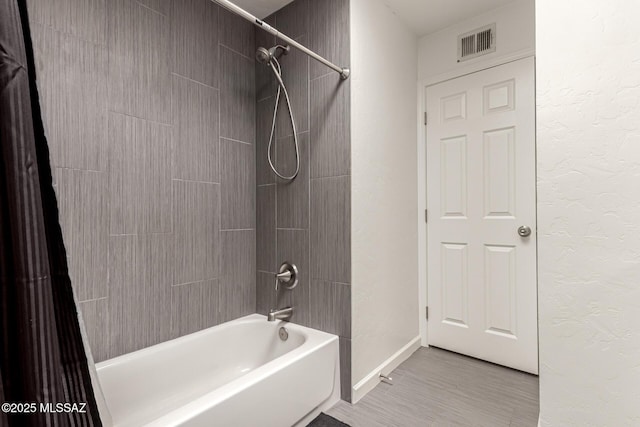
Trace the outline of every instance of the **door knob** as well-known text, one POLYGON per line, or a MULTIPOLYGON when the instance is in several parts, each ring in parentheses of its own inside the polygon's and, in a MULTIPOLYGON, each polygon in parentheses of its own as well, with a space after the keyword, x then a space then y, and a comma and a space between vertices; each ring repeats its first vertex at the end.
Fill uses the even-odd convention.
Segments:
POLYGON ((527 237, 530 236, 532 231, 530 227, 528 226, 521 226, 518 228, 518 232, 519 236, 523 237, 527 237))

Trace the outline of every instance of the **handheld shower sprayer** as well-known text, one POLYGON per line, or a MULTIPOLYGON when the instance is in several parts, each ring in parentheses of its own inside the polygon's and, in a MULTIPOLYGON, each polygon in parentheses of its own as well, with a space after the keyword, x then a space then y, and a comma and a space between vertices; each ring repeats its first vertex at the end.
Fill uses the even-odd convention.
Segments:
POLYGON ((278 82, 278 88, 275 101, 273 117, 268 147, 268 162, 273 172, 280 178, 291 183, 299 173, 300 168, 299 145, 297 132, 289 95, 283 80, 281 66, 278 60, 281 56, 289 53, 290 47, 288 46, 277 45, 269 49, 263 47, 259 47, 256 52, 256 60, 270 67, 274 74, 278 82), (281 92, 284 93, 292 127, 295 148, 296 160, 296 168, 294 174, 290 176, 286 176, 278 172, 272 160, 271 149, 275 132, 275 128, 281 92))

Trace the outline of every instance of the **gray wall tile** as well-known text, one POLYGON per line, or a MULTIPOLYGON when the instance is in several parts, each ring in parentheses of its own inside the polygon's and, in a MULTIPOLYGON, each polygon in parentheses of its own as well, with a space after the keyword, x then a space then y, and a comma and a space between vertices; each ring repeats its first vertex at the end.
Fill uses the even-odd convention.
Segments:
POLYGON ((351 359, 352 343, 351 339, 340 337, 339 342, 340 363, 341 393, 341 399, 351 403, 352 400, 351 373, 351 359))
MULTIPOLYGON (((259 101, 270 96, 275 96, 276 83, 269 67, 265 64, 256 63, 255 64, 256 88, 256 99, 259 101)), ((255 28, 255 50, 259 47, 264 47, 268 49, 276 44, 276 40, 274 36, 262 30, 255 28)), ((271 25, 275 25, 275 14, 269 17, 264 19, 264 21, 271 25)))
POLYGON ((173 72, 210 86, 218 88, 220 69, 219 65, 218 32, 218 23, 219 7, 210 0, 182 0, 173 2, 171 14, 172 66, 173 72))
POLYGON ((254 145, 223 139, 220 142, 222 162, 221 169, 221 196, 222 216, 221 229, 225 230, 232 229, 255 229, 255 149, 254 145))
MULTIPOLYGON (((275 183, 276 176, 272 171, 268 162, 268 155, 269 141, 273 118, 273 111, 275 99, 273 96, 262 100, 257 103, 256 115, 256 163, 257 183, 258 185, 275 183)), ((275 134, 271 153, 273 162, 276 162, 276 152, 277 147, 275 134)))
MULTIPOLYGON (((267 315, 270 310, 283 308, 295 305, 294 300, 293 292, 289 291, 279 291, 276 297, 275 284, 275 280, 274 273, 268 273, 259 271, 257 274, 256 299, 256 312, 263 315, 267 315)), ((299 320, 297 319, 293 322, 300 324, 299 320)))
MULTIPOLYGON (((256 96, 257 100, 262 101, 267 98, 274 97, 276 93, 276 82, 274 81, 274 77, 271 70, 265 65, 257 62, 255 66, 256 80, 256 96)), ((267 41, 258 44, 261 47, 266 47, 267 49, 272 45, 267 41)), ((273 104, 273 99, 270 104, 273 104)))
POLYGON ((172 315, 171 324, 171 335, 173 338, 192 333, 215 325, 219 323, 218 307, 219 289, 219 283, 217 279, 206 281, 185 285, 172 287, 171 304, 171 311, 172 315))
POLYGON ((350 176, 311 180, 311 270, 312 278, 330 280, 335 282, 350 283, 351 276, 350 207, 351 203, 350 196, 350 176))
POLYGON ((350 285, 314 279, 311 283, 310 299, 313 303, 311 310, 311 323, 312 327, 347 338, 351 338, 351 290, 350 285))
MULTIPOLYGON (((279 183, 277 187, 277 228, 292 228, 309 229, 309 193, 310 189, 309 170, 309 132, 298 135, 300 162, 300 172, 294 181, 289 183, 279 183)), ((281 174, 291 175, 295 170, 296 161, 294 140, 292 136, 277 140, 277 167, 281 174)))
POLYGON ((105 172, 94 172, 58 168, 54 170, 58 203, 60 214, 60 221, 69 260, 69 269, 77 300, 83 301, 108 297, 107 274, 107 265, 109 226, 109 221, 107 205, 107 177, 105 172))
POLYGON ((219 169, 219 94, 217 90, 180 76, 173 75, 173 114, 174 119, 173 134, 173 178, 206 182, 220 182, 219 169))
POLYGON ((281 32, 295 39, 304 34, 307 34, 309 30, 309 0, 298 0, 290 3, 278 11, 276 13, 277 28, 281 32))
POLYGON ((110 339, 110 332, 108 314, 108 297, 95 300, 82 302, 78 304, 82 316, 94 361, 100 361, 105 360, 109 357, 110 339))
MULTIPOLYGON (((275 183, 266 163, 266 147, 273 99, 258 107, 260 123, 256 126, 256 101, 274 93, 274 79, 267 68, 253 62, 255 45, 273 46, 275 40, 264 32, 249 30, 250 24, 237 25, 208 0, 175 1, 170 9, 168 0, 85 2, 79 6, 74 2, 61 0, 55 12, 48 3, 34 3, 43 25, 97 44, 108 44, 109 75, 104 77, 104 48, 59 36, 40 35, 40 65, 53 101, 44 107, 48 133, 62 135, 52 139, 52 149, 63 167, 106 170, 112 234, 136 233, 136 235, 109 237, 109 298, 83 303, 91 323, 90 332, 100 360, 253 312, 295 305, 299 323, 310 324, 313 313, 321 327, 347 334, 345 317, 331 317, 324 302, 330 299, 345 315, 349 299, 348 286, 333 283, 349 281, 349 180, 347 176, 307 183, 309 177, 349 175, 348 83, 339 85, 336 75, 308 83, 308 79, 332 72, 294 52, 283 60, 284 76, 289 86, 300 131, 310 129, 302 148, 302 173, 292 186, 266 187, 258 191, 260 209, 256 207, 256 183, 275 183), (292 258, 307 275, 294 292, 281 292, 276 301, 272 272, 256 272, 256 266, 273 269, 282 256, 292 258), (100 144, 100 120, 85 120, 87 128, 79 130, 70 120, 81 115, 107 116, 107 109, 146 120, 109 113, 108 137, 100 144), (108 98, 103 111, 99 105, 81 105, 59 101, 65 93, 93 102, 108 98), (331 283, 316 288, 317 302, 312 296, 310 273, 331 283), (54 72, 66 68, 82 85, 64 88, 66 72, 54 72), (85 144, 75 134, 95 133, 95 145, 85 144), (55 57, 58 46, 76 52, 67 59, 55 57), (252 144, 256 139, 256 129, 263 139, 257 140, 258 162, 252 144), (106 340, 95 342, 98 330, 106 331, 106 340), (266 257, 256 254, 256 243, 265 248, 266 257), (254 217, 256 210, 267 215, 256 223, 254 217), (276 217, 280 226, 296 229, 275 231, 276 217), (108 146, 107 160, 98 152, 108 146), (220 227, 246 230, 220 232, 220 227), (153 122, 175 124, 174 129, 153 122), (229 46, 218 52, 218 42, 229 46), (99 13, 100 7, 108 7, 109 13, 99 13), (106 37, 107 15, 110 37, 106 37), (282 208, 275 214, 275 202, 282 208), (309 215, 308 202, 314 207, 309 215)), ((280 29, 310 45, 319 44, 328 57, 348 54, 348 32, 340 32, 340 26, 348 25, 348 15, 332 9, 346 6, 346 1, 303 2, 293 3, 279 13, 280 29), (315 19, 306 24, 308 16, 330 16, 337 13, 338 19, 315 19)), ((78 221, 94 229, 108 221, 93 207, 78 221)), ((284 140, 274 158, 286 168, 291 162, 290 140, 284 140)), ((67 172, 56 176, 58 192, 68 194, 67 172)), ((70 192, 94 192, 91 179, 70 192)), ((286 135, 286 114, 280 114, 279 135, 286 135)), ((65 238, 80 241, 71 231, 65 231, 65 238)), ((100 276, 99 268, 89 267, 90 274, 100 276)), ((87 298, 99 295, 87 287, 87 298)), ((341 352, 343 366, 349 353, 341 352)), ((77 249, 69 251, 72 262, 77 249)))
POLYGON ((43 118, 50 149, 53 166, 98 171, 105 171, 107 163, 106 151, 107 103, 107 52, 106 47, 93 44, 72 36, 38 25, 33 25, 32 31, 36 62, 37 73, 41 88, 39 92, 43 111, 43 118))
POLYGON ((170 12, 171 0, 136 0, 140 3, 164 15, 169 15, 170 12))
POLYGON ((256 232, 257 270, 275 273, 276 267, 276 185, 269 185, 257 187, 256 232))
POLYGON ((171 283, 173 259, 173 238, 168 233, 131 236, 112 236, 109 240, 109 279, 110 293, 109 310, 110 340, 109 357, 131 352, 170 339, 171 301, 171 283))
POLYGON ((247 58, 221 45, 220 50, 220 64, 222 72, 220 87, 221 105, 221 137, 250 143, 254 143, 256 130, 255 111, 256 107, 255 98, 255 61, 247 58))
POLYGON ((220 189, 219 184, 214 184, 175 180, 173 182, 174 204, 173 210, 174 226, 173 238, 176 250, 174 258, 175 266, 175 276, 172 284, 179 285, 214 279, 218 277, 219 273, 218 262, 221 248, 219 227, 220 215, 219 195, 220 189))
POLYGON ((251 59, 255 57, 255 32, 252 23, 241 17, 221 7, 219 22, 219 39, 221 44, 251 59))
MULTIPOLYGON (((256 64, 256 163, 259 206, 257 211, 259 268, 269 269, 270 256, 259 252, 278 246, 276 264, 288 257, 295 257, 303 273, 320 280, 303 280, 296 290, 280 294, 281 301, 276 301, 272 272, 262 271, 257 274, 257 310, 264 314, 272 308, 294 304, 294 322, 350 336, 350 286, 336 282, 350 283, 350 148, 349 81, 342 83, 334 72, 294 51, 290 55, 282 58, 283 75, 291 94, 296 122, 301 133, 301 172, 293 183, 278 182, 276 190, 277 236, 271 236, 271 228, 261 234, 260 229, 271 225, 273 208, 267 194, 272 192, 262 185, 276 182, 267 162, 267 147, 275 97, 275 80, 266 67, 256 64)), ((297 0, 282 8, 271 22, 280 30, 319 51, 335 62, 347 66, 349 53, 348 0, 333 0, 319 1, 297 0)), ((280 104, 277 128, 278 138, 272 151, 277 167, 289 173, 296 163, 286 105, 280 104)), ((351 340, 341 337, 342 399, 351 400, 351 340)), ((256 31, 256 46, 270 47, 275 43, 269 36, 256 31)))
MULTIPOLYGON (((282 77, 289 95, 295 121, 297 133, 300 133, 309 130, 309 85, 308 72, 310 59, 307 55, 296 49, 292 49, 289 54, 281 57, 280 61, 282 69, 282 77)), ((288 136, 293 134, 293 129, 291 122, 284 92, 281 92, 277 125, 277 135, 280 137, 288 136)), ((296 40, 305 45, 306 36, 301 36, 296 40)))
POLYGON ((275 301, 275 286, 273 273, 268 273, 260 271, 257 271, 256 286, 256 313, 267 315, 269 311, 276 306, 275 301))
POLYGON ((169 123, 171 104, 171 86, 169 60, 169 25, 168 18, 130 0, 109 0, 109 109, 113 111, 158 122, 169 123))
POLYGON ((256 283, 255 230, 244 230, 240 231, 221 231, 222 250, 221 259, 221 283, 219 304, 220 318, 223 322, 254 313, 256 306, 256 283))
MULTIPOLYGON (((224 316, 249 314, 256 309, 255 156, 255 69, 253 57, 255 31, 249 23, 224 20, 225 29, 219 29, 219 8, 209 0, 28 0, 44 119, 54 167, 54 183, 60 204, 62 224, 74 289, 84 313, 89 337, 97 362, 221 322, 219 297, 225 297, 224 316), (224 240, 230 253, 224 262, 242 257, 242 272, 237 265, 225 273, 227 289, 221 290, 221 165, 234 165, 238 170, 226 169, 226 196, 239 212, 227 213, 229 226, 249 228, 237 244, 224 240), (249 57, 228 49, 225 109, 228 137, 250 143, 231 141, 223 157, 220 150, 221 116, 219 34, 222 30, 225 43, 249 57), (240 272, 241 294, 230 271, 240 272)), ((275 193, 271 223, 275 235, 275 193)), ((271 254, 275 259, 275 236, 271 254)))
POLYGON ((114 113, 109 113, 109 185, 111 220, 110 232, 114 235, 122 234, 171 232, 171 162, 170 158, 171 128, 168 126, 114 113))
POLYGON ((277 236, 278 254, 277 259, 278 265, 286 261, 293 263, 297 266, 299 275, 299 284, 292 290, 287 290, 283 287, 281 293, 290 293, 293 300, 294 310, 294 314, 292 319, 295 323, 307 326, 311 325, 310 300, 309 243, 309 234, 308 230, 277 230, 277 236))
POLYGON ((93 43, 105 45, 107 37, 107 8, 108 0, 28 0, 28 6, 29 16, 32 23, 38 23, 53 29, 93 43))
MULTIPOLYGON (((350 49, 349 6, 349 0, 309 1, 309 43, 309 48, 336 65, 343 67, 349 67, 350 49)), ((336 73, 316 61, 312 61, 310 72, 311 79, 330 73, 336 73)))
POLYGON ((311 177, 315 178, 350 174, 350 116, 349 81, 342 81, 338 75, 334 73, 312 81, 310 90, 312 102, 311 107, 311 152, 311 177))

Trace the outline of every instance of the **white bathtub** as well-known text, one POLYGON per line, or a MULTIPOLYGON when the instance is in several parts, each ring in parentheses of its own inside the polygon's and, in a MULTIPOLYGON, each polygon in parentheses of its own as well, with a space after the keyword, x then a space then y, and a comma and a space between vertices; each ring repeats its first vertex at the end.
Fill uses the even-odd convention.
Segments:
POLYGON ((154 426, 243 427, 280 427, 304 425, 321 411, 330 407, 340 399, 338 336, 280 321, 267 322, 266 317, 255 314, 148 348, 97 364, 99 380, 115 426, 122 427, 154 426), (277 334, 283 325, 290 335, 287 341, 282 341, 277 334))

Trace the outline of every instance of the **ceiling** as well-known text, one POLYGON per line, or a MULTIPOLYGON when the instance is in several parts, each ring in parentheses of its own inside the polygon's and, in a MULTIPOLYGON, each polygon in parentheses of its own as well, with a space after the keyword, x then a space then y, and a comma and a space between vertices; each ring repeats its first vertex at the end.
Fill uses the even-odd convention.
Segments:
POLYGON ((240 7, 244 9, 248 12, 261 19, 263 19, 292 1, 293 0, 230 0, 235 4, 240 7))
MULTIPOLYGON (((509 3, 515 0, 382 0, 414 33, 420 36, 432 33, 456 23, 509 3)), ((259 18, 264 18, 292 1, 290 0, 231 0, 236 4, 259 18)), ((314 2, 323 0, 310 0, 314 2)))
POLYGON ((514 0, 382 0, 386 5, 418 35, 421 36, 432 33, 464 20, 468 19, 511 2, 514 0))

